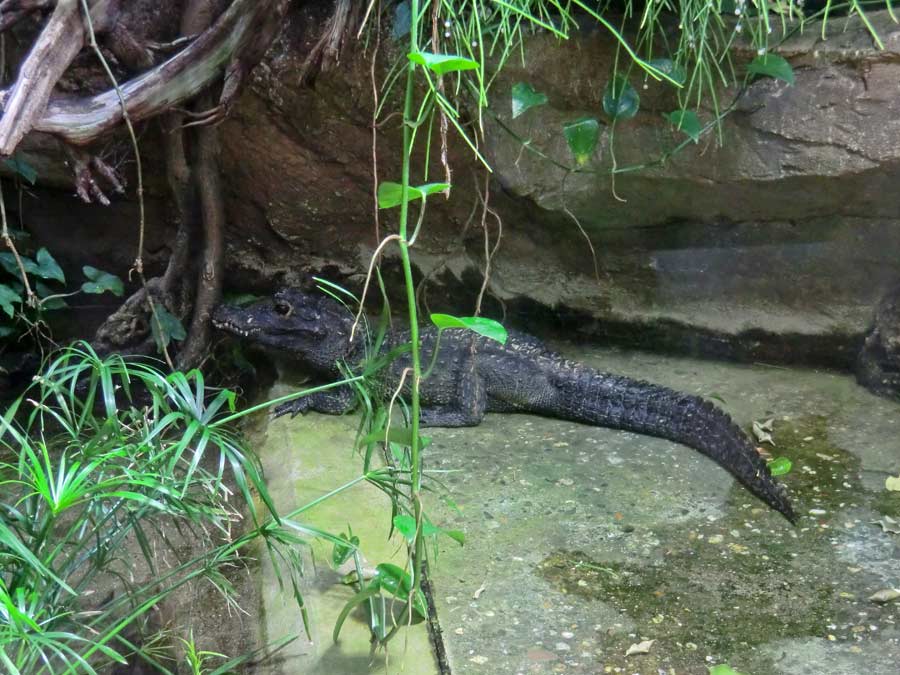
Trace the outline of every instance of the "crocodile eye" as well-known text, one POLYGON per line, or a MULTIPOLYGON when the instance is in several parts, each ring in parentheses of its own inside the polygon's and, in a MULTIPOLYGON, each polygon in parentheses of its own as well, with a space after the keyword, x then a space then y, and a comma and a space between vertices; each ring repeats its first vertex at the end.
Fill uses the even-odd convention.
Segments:
POLYGON ((280 315, 285 317, 289 317, 293 311, 291 304, 281 299, 276 299, 274 303, 274 309, 276 313, 280 315))

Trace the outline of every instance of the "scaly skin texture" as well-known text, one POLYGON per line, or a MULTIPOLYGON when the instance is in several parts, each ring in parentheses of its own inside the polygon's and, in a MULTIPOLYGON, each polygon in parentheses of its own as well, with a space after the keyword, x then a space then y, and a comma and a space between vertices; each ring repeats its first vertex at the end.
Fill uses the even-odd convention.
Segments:
MULTIPOLYGON (((555 354, 532 336, 511 332, 505 345, 462 329, 450 329, 441 334, 434 369, 420 385, 422 425, 456 427, 478 425, 486 412, 530 413, 665 438, 698 450, 728 470, 755 495, 794 523, 795 517, 784 487, 775 481, 747 435, 737 426, 727 413, 701 398, 642 381, 601 372, 555 354)), ((219 306, 212 319, 216 326, 267 348, 282 351, 327 380, 340 379, 339 362, 355 365, 362 361, 364 348, 358 331, 351 341, 352 315, 333 299, 292 289, 279 291, 273 299, 244 308, 219 306)), ((317 411, 330 414, 347 413, 355 403, 353 393, 347 387, 309 395, 278 409, 278 414, 317 411)), ((374 384, 381 395, 390 396, 410 362, 406 352, 381 370, 374 384)), ((431 362, 438 335, 436 328, 423 328, 420 334, 423 365, 431 362)), ((389 333, 381 353, 409 342, 408 332, 389 333)))

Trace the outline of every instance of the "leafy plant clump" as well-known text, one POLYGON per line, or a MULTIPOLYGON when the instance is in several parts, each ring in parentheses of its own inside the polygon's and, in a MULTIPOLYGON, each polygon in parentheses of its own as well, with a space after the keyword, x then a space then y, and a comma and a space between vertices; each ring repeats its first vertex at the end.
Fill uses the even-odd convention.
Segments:
MULTIPOLYGON (((312 535, 342 541, 290 519, 303 509, 283 517, 277 516, 254 457, 228 424, 243 414, 234 412, 235 393, 225 390, 210 392, 199 372, 163 374, 152 363, 99 356, 83 343, 59 352, 25 393, 8 408, 0 420, 0 670, 16 675, 41 675, 45 673, 94 673, 109 664, 140 658, 170 674, 172 653, 144 635, 145 643, 136 638, 151 609, 191 582, 209 584, 231 605, 237 604, 228 569, 241 564, 247 547, 261 540, 269 554, 286 565, 294 596, 303 611, 298 579, 303 569, 297 551, 312 535), (242 511, 250 516, 249 526, 242 521, 242 511), (256 495, 269 514, 255 505, 256 495)), ((197 650, 191 636, 188 658, 193 668, 217 655, 197 650)), ((214 671, 224 673, 251 657, 252 653, 229 660, 214 671)))
POLYGON ((32 255, 8 251, 0 252, 0 326, 0 339, 15 338, 23 334, 32 333, 38 338, 42 335, 41 326, 49 312, 67 308, 66 299, 80 293, 97 295, 109 292, 117 296, 122 296, 124 288, 121 278, 91 266, 82 267, 85 280, 79 288, 73 291, 66 288, 66 278, 62 269, 47 248, 41 247, 32 255))

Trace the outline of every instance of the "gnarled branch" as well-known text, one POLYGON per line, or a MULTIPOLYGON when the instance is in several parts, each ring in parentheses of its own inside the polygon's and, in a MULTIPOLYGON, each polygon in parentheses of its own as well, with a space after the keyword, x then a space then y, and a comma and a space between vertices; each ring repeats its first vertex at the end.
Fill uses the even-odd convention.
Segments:
MULTIPOLYGON (((258 45, 260 33, 270 34, 269 26, 283 17, 288 0, 235 0, 219 18, 190 45, 165 62, 121 86, 129 116, 134 121, 145 119, 172 108, 197 94, 219 77, 234 59, 252 59, 262 57, 258 45)), ((86 145, 120 123, 123 117, 118 97, 113 90, 82 99, 51 99, 43 116, 35 125, 35 129, 54 134, 72 144, 86 145)))

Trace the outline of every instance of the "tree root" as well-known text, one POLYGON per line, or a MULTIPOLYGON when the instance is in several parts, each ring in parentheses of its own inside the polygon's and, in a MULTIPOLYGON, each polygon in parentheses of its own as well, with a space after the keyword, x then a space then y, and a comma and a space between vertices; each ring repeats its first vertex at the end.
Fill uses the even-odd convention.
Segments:
MULTIPOLYGON (((176 366, 181 369, 187 369, 200 364, 210 342, 209 319, 221 296, 224 256, 224 233, 225 215, 218 168, 218 130, 213 126, 200 126, 194 134, 194 169, 189 165, 186 138, 185 114, 196 117, 198 112, 170 112, 164 121, 167 176, 176 211, 178 228, 167 268, 163 276, 147 282, 148 291, 143 289, 130 298, 96 336, 106 345, 115 340, 120 349, 129 340, 137 343, 137 349, 153 349, 153 343, 148 334, 151 310, 148 295, 183 320, 190 317, 188 334, 178 353, 176 366), (203 227, 203 252, 195 284, 190 273, 191 243, 198 232, 195 222, 198 210, 203 227)), ((190 11, 209 7, 204 0, 196 0, 188 9, 182 23, 182 32, 203 30, 204 26, 195 24, 202 19, 214 20, 212 16, 190 11)), ((239 86, 226 77, 219 105, 237 94, 239 86)), ((207 112, 212 106, 213 98, 207 94, 198 104, 198 108, 207 112)))
POLYGON ((197 151, 195 176, 202 217, 204 237, 203 259, 199 275, 191 325, 185 342, 178 355, 178 367, 183 370, 198 365, 209 344, 209 322, 212 312, 221 299, 224 258, 224 204, 218 167, 219 140, 217 127, 205 126, 197 129, 197 151))

